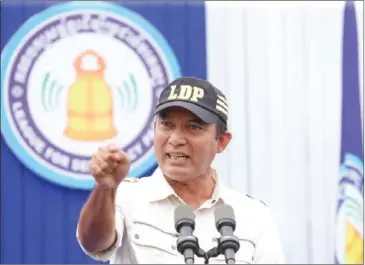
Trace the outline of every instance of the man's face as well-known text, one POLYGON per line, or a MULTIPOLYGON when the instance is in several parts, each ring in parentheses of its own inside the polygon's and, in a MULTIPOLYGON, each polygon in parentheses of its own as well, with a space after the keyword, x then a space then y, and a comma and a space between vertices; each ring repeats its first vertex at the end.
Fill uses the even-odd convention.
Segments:
POLYGON ((207 173, 216 154, 222 152, 228 144, 231 138, 231 134, 227 132, 217 138, 217 128, 216 124, 206 124, 191 112, 181 108, 173 107, 159 113, 156 120, 154 146, 158 164, 165 176, 178 181, 188 181, 207 173))

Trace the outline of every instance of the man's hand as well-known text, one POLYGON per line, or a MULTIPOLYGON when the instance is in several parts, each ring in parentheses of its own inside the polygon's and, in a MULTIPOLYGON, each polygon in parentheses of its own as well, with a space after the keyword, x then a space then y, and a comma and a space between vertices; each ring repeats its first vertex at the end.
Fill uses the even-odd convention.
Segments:
POLYGON ((120 182, 126 177, 128 173, 130 168, 130 164, 129 160, 124 152, 119 149, 115 144, 110 144, 104 147, 100 147, 97 151, 92 157, 89 164, 90 171, 94 178, 98 184, 104 187, 113 189, 117 188, 120 182))

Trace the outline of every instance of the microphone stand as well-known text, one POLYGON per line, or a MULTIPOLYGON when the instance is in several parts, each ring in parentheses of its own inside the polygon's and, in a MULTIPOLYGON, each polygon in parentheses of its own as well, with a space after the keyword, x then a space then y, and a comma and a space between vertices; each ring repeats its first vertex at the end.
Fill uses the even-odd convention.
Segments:
MULTIPOLYGON (((204 264, 209 264, 209 259, 215 257, 216 257, 220 254, 217 247, 215 247, 206 252, 200 248, 197 250, 193 251, 196 256, 199 257, 204 258, 204 264)), ((194 260, 192 259, 188 259, 184 262, 186 262, 186 264, 194 264, 194 260)))
MULTIPOLYGON (((194 248, 194 254, 198 257, 204 258, 204 264, 209 264, 209 259, 212 258, 219 256, 220 254, 224 254, 228 251, 227 246, 229 245, 232 249, 233 247, 234 254, 239 248, 239 243, 235 240, 233 238, 233 240, 229 237, 224 237, 224 239, 219 238, 218 241, 218 246, 211 249, 207 252, 206 252, 202 249, 200 247, 196 248, 194 248)), ((226 264, 235 264, 235 260, 230 259, 226 259, 226 264)), ((194 259, 188 259, 184 261, 187 263, 185 264, 194 264, 194 259)))
POLYGON ((215 247, 211 249, 207 252, 206 253, 205 258, 204 256, 205 260, 204 264, 209 264, 209 259, 212 258, 216 257, 220 254, 217 247, 215 247))
POLYGON ((239 250, 240 246, 238 238, 236 236, 232 235, 233 236, 221 236, 218 240, 218 246, 211 249, 207 252, 205 252, 204 259, 205 259, 204 264, 209 264, 209 259, 212 258, 216 257, 221 254, 225 255, 226 257, 226 264, 235 264, 234 254, 239 250))

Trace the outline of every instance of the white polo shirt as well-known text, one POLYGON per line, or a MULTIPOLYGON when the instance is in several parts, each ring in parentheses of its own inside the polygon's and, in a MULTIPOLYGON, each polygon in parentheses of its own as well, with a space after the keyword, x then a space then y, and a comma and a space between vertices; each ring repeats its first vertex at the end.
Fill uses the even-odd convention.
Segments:
MULTIPOLYGON (((127 178, 119 185, 116 196, 116 228, 118 237, 114 246, 107 251, 95 254, 89 253, 80 245, 84 252, 96 260, 108 261, 112 264, 184 264, 184 257, 176 250, 176 241, 178 237, 174 224, 174 210, 182 202, 163 176, 161 170, 157 169, 152 176, 140 179, 132 178, 127 178)), ((240 240, 240 248, 236 254, 236 264, 245 264, 249 263, 262 264, 284 263, 281 243, 276 225, 270 210, 264 203, 249 196, 241 194, 221 184, 217 174, 216 187, 211 199, 205 202, 199 209, 195 210, 195 225, 194 235, 198 238, 200 248, 206 251, 217 246, 217 239, 220 235, 215 226, 214 209, 216 205, 226 203, 233 207, 236 219, 236 229, 234 233, 240 240)), ((224 255, 209 259, 209 264, 226 264, 224 255)), ((204 259, 195 256, 195 264, 204 264, 204 259)))

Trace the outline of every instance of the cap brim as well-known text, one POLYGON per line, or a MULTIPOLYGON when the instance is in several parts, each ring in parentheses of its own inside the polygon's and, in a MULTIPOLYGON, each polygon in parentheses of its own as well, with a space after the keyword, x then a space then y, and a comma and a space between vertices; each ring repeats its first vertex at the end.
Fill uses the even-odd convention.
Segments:
POLYGON ((207 123, 215 123, 218 121, 219 117, 215 114, 209 111, 204 108, 197 105, 193 103, 182 101, 171 101, 162 104, 156 108, 155 113, 156 114, 159 112, 168 108, 175 107, 180 107, 185 109, 191 112, 201 119, 203 121, 207 123))

